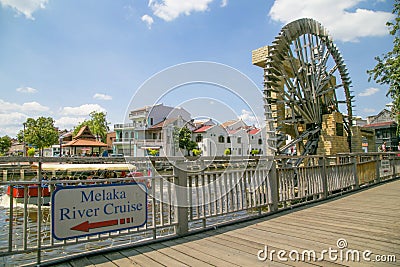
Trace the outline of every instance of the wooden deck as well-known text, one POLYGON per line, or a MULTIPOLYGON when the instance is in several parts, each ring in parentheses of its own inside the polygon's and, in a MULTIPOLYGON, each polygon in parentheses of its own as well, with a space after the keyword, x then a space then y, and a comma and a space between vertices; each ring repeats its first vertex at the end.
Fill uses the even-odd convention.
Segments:
POLYGON ((57 266, 225 266, 400 266, 400 180, 395 181, 385 184, 331 201, 312 205, 245 223, 238 224, 186 237, 154 244, 142 246, 96 256, 87 257, 56 265, 57 266), (257 256, 258 251, 263 249, 267 244, 269 252, 273 250, 283 250, 289 253, 292 249, 301 253, 305 250, 314 250, 319 258, 322 251, 330 248, 341 251, 356 250, 361 251, 361 261, 345 261, 331 260, 328 254, 325 254, 325 261, 320 262, 316 261, 280 261, 275 252, 273 260, 260 261, 257 256), (362 260, 362 253, 365 249, 374 252, 368 257, 373 261, 376 255, 395 255, 398 262, 386 263, 362 260), (337 246, 337 241, 342 238, 347 241, 347 248, 339 250, 337 246))

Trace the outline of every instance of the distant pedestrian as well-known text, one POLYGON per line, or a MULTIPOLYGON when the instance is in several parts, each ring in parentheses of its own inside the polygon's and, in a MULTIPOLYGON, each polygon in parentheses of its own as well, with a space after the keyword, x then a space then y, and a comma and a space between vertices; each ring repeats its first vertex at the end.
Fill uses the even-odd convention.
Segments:
POLYGON ((381 147, 382 152, 386 152, 387 150, 386 142, 383 142, 382 146, 381 147))

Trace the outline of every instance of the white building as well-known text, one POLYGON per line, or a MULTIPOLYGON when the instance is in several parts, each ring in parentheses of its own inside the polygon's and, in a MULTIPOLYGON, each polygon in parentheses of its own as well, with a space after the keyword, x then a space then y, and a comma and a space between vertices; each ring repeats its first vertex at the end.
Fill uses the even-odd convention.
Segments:
POLYGON ((159 150, 159 155, 162 156, 174 155, 172 148, 173 143, 172 130, 175 127, 182 127, 183 125, 191 120, 191 114, 182 108, 165 106, 162 104, 158 104, 153 106, 148 106, 131 111, 128 118, 133 122, 125 124, 115 124, 114 129, 116 133, 116 138, 113 144, 113 151, 117 154, 123 154, 126 156, 142 157, 147 155, 150 149, 155 150, 159 150))

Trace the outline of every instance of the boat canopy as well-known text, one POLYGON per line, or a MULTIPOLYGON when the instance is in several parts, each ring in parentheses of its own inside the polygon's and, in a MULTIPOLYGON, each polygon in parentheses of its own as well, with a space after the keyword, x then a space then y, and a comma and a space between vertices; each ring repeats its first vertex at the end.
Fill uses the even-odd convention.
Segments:
MULTIPOLYGON (((134 171, 136 170, 136 166, 131 164, 124 163, 100 164, 69 164, 49 163, 43 163, 42 166, 42 170, 45 171, 95 171, 100 170, 107 171, 105 170, 114 171, 134 171)), ((34 168, 38 168, 38 165, 35 165, 34 168)))

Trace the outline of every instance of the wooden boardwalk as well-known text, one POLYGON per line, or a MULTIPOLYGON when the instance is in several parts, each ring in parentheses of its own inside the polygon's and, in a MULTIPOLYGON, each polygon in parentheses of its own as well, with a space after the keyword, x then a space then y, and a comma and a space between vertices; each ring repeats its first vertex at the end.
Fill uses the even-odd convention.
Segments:
MULTIPOLYGON (((316 204, 252 221, 222 228, 168 241, 137 247, 100 255, 81 258, 55 266, 186 266, 400 266, 400 181, 397 180, 331 201, 316 204), (317 257, 321 257, 321 251, 330 249, 339 251, 330 257, 328 253, 324 254, 324 261, 305 260, 292 261, 288 254, 292 251, 292 257, 296 256, 295 251, 301 253, 307 250, 315 250, 317 257), (267 246, 270 250, 283 250, 288 261, 279 260, 276 252, 272 262, 269 258, 264 261, 259 260, 256 254, 267 246), (374 261, 377 255, 396 255, 397 262, 386 263, 374 261), (360 251, 360 261, 352 260, 349 250, 360 251), (338 239, 345 239, 347 247, 342 249, 338 248, 337 243, 338 239), (371 255, 365 254, 371 261, 367 261, 362 258, 362 253, 366 250, 372 251, 371 255), (343 262, 340 258, 340 250, 343 254, 343 262), (347 262, 345 253, 349 255, 347 262), (338 260, 334 261, 335 254, 338 260)), ((259 254, 263 257, 264 253, 259 254)))

